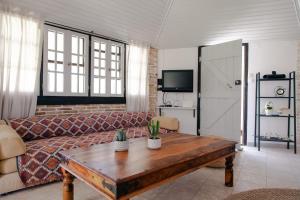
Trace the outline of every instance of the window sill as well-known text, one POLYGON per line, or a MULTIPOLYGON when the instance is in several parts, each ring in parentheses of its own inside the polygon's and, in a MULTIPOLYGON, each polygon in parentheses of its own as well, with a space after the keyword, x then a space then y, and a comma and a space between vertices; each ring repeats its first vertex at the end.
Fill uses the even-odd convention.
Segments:
POLYGON ((37 101, 37 105, 67 105, 86 104, 126 104, 126 98, 124 97, 87 97, 75 96, 77 97, 71 96, 38 96, 37 101))

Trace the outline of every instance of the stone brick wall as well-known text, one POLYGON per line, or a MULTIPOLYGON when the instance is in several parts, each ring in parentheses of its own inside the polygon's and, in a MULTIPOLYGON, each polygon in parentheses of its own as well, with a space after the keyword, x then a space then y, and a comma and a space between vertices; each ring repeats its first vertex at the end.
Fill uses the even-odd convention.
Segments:
POLYGON ((148 63, 148 67, 149 85, 149 111, 152 112, 156 112, 157 94, 157 79, 158 61, 158 50, 153 48, 150 48, 148 63))
MULTIPOLYGON (((126 111, 126 105, 124 104, 90 104, 86 105, 41 105, 37 106, 36 113, 36 115, 64 115, 80 113, 100 112, 103 111, 126 111)), ((149 88, 149 111, 154 112, 155 112, 156 108, 157 92, 157 74, 158 50, 154 48, 150 48, 148 63, 149 88)))

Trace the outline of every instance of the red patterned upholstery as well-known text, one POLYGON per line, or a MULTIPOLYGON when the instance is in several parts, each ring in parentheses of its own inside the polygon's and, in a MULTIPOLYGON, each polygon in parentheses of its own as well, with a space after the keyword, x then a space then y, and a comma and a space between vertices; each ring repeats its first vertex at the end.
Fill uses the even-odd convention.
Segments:
MULTIPOLYGON (((17 157, 18 170, 22 181, 27 186, 33 186, 61 180, 62 178, 59 165, 62 159, 59 153, 60 151, 80 147, 88 147, 97 144, 112 142, 115 133, 115 129, 124 128, 127 130, 127 134, 129 138, 133 138, 147 136, 148 132, 147 125, 152 117, 152 113, 120 112, 104 112, 102 113, 84 114, 67 116, 45 117, 41 117, 35 116, 30 118, 20 119, 14 119, 9 121, 10 124, 26 142, 26 154, 17 157)), ((161 133, 168 133, 171 131, 164 129, 160 129, 161 133)))
POLYGON ((9 121, 12 128, 14 128, 24 141, 28 141, 53 137, 58 136, 63 136, 67 135, 74 136, 78 136, 84 134, 106 131, 109 131, 121 128, 137 127, 146 126, 152 117, 152 113, 140 112, 101 112, 103 113, 80 114, 65 116, 55 116, 51 117, 35 116, 29 118, 17 119, 13 119, 9 121))
MULTIPOLYGON (((59 153, 60 151, 70 149, 81 147, 88 147, 97 144, 112 142, 114 137, 115 131, 109 131, 105 132, 86 134, 78 136, 62 136, 54 137, 47 139, 34 140, 26 143, 27 150, 25 154, 17 157, 17 161, 19 173, 21 179, 26 186, 33 186, 52 182, 61 180, 62 177, 59 165, 62 159, 59 153)), ((142 127, 127 128, 127 137, 132 138, 143 137, 148 135, 148 130, 146 126, 142 127)), ((161 134, 171 133, 170 131, 165 129, 161 129, 161 134)))

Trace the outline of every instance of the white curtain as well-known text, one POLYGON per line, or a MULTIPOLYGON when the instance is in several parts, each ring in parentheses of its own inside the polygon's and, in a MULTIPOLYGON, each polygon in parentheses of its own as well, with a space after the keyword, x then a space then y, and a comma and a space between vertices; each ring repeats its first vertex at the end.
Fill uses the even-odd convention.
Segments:
POLYGON ((35 112, 38 91, 40 64, 43 29, 43 22, 31 15, 22 14, 17 10, 12 11, 7 9, 2 9, 0 12, 0 118, 4 119, 26 117, 34 114, 35 112))
POLYGON ((138 112, 144 111, 148 111, 149 96, 148 75, 147 71, 148 69, 148 62, 149 46, 144 45, 130 44, 127 49, 128 49, 127 53, 127 75, 126 82, 127 80, 126 99, 127 111, 138 112))

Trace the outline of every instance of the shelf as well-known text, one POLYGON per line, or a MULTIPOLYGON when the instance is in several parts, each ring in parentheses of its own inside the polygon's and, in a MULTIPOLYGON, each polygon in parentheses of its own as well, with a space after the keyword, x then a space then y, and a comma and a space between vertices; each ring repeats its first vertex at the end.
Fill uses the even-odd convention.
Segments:
POLYGON ((270 138, 266 138, 265 136, 261 136, 260 139, 260 141, 264 141, 277 142, 292 142, 290 143, 295 142, 293 140, 289 139, 283 139, 274 137, 270 138))
POLYGON ((292 78, 272 78, 268 79, 260 78, 259 81, 286 81, 294 79, 292 78))
POLYGON ((161 109, 171 109, 186 110, 194 110, 198 108, 194 107, 188 107, 174 106, 168 107, 160 106, 156 108, 161 109))
POLYGON ((293 115, 289 115, 291 116, 287 115, 269 115, 263 114, 259 114, 259 116, 264 117, 294 117, 293 115))
MULTIPOLYGON (((269 96, 262 96, 257 98, 276 98, 283 99, 287 99, 290 97, 279 97, 273 96, 275 97, 269 96)), ((293 98, 295 97, 291 97, 289 98, 293 98)))

